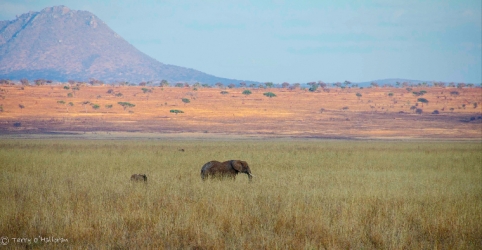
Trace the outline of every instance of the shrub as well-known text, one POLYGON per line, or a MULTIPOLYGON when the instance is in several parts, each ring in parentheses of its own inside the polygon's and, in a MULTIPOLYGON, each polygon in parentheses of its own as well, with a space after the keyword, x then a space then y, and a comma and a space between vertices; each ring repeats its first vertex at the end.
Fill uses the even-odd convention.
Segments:
POLYGON ((244 90, 242 93, 242 94, 247 95, 249 95, 253 93, 249 90, 244 90))
POLYGON ((416 109, 416 114, 422 114, 423 112, 423 110, 421 109, 416 109))
POLYGON ((228 94, 230 92, 224 91, 219 92, 224 95, 228 94))
POLYGON ((262 94, 270 98, 275 97, 277 96, 273 93, 271 92, 266 92, 262 94))
POLYGON ((170 113, 175 113, 177 115, 179 113, 185 113, 181 110, 170 110, 170 113))
POLYGON ((182 102, 186 103, 190 103, 190 100, 187 98, 182 98, 182 102))
POLYGON ((439 114, 439 111, 437 110, 435 110, 431 113, 434 114, 439 114))

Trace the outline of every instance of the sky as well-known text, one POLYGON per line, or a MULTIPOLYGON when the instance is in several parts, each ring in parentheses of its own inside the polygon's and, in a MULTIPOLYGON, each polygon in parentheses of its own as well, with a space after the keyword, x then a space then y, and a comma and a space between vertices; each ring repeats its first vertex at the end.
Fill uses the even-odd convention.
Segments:
POLYGON ((64 5, 73 10, 86 10, 92 12, 117 33, 142 52, 163 63, 191 68, 220 77, 243 80, 279 83, 283 82, 302 83, 313 81, 336 82, 360 82, 390 78, 401 78, 414 80, 474 83, 482 84, 482 0, 409 0, 378 1, 272 0, 97 0, 0 0, 0 20, 14 20, 16 16, 31 11, 39 11, 46 7, 64 5))

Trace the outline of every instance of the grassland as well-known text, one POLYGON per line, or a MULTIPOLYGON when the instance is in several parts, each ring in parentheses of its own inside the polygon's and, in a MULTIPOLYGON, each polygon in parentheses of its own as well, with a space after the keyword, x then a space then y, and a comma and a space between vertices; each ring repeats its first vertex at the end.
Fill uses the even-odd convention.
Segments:
POLYGON ((404 88, 330 88, 314 92, 298 89, 292 90, 276 88, 269 89, 251 88, 252 94, 243 95, 244 88, 223 89, 217 88, 197 88, 122 86, 72 86, 66 84, 47 86, 0 86, 0 134, 17 133, 74 132, 78 133, 106 131, 111 132, 126 132, 171 133, 187 132, 217 134, 221 133, 250 135, 329 138, 422 138, 482 140, 482 88, 424 87, 414 87, 409 91, 404 88), (273 92, 277 97, 269 98, 263 94, 268 91, 273 92), (125 108, 118 103, 129 103, 136 106, 125 108), (422 110, 422 114, 416 114, 412 107, 422 110), (170 110, 181 110, 185 113, 171 113, 170 110), (417 101, 422 97, 427 100, 425 104, 417 101), (424 96, 413 95, 424 91, 424 96), (182 99, 189 99, 189 103, 184 103, 182 99), (440 114, 432 114, 436 109, 440 114), (221 94, 222 90, 228 94, 221 94))
POLYGON ((277 140, 217 140, 209 141, 177 140, 0 140, 0 236, 10 237, 9 247, 20 248, 129 249, 310 249, 480 249, 482 244, 482 145, 478 142, 426 142, 277 140), (239 175, 235 181, 211 180, 203 183, 199 175, 201 165, 212 159, 222 160, 241 159, 248 161, 255 177, 251 184, 245 175, 239 175), (34 238, 39 236, 68 239, 63 243, 14 243, 12 238, 34 238), (132 183, 128 179, 132 173, 145 173, 148 177, 148 184, 132 183))

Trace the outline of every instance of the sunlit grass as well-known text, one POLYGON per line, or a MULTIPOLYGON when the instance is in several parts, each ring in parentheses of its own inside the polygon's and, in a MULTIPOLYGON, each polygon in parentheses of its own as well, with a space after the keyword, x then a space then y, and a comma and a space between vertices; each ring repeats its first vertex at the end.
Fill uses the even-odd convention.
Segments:
MULTIPOLYGON (((431 142, 319 141, 242 141, 156 141, 142 140, 110 141, 80 140, 2 140, 0 144, 0 236, 17 237, 61 237, 69 240, 64 246, 87 248, 166 248, 245 249, 380 248, 384 249, 421 248, 478 249, 482 242, 482 144, 473 142, 431 142), (200 168, 207 161, 241 159, 248 162, 255 177, 250 184, 246 175, 238 175, 235 181, 201 181, 200 168), (146 173, 149 183, 131 183, 129 179, 132 173, 146 173)), ((53 246, 41 242, 39 246, 53 246)))

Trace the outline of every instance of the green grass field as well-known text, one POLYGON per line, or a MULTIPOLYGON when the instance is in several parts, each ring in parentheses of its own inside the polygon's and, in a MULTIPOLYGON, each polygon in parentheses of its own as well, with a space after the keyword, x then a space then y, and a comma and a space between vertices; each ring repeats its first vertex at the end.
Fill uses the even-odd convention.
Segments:
POLYGON ((0 141, 0 236, 7 247, 24 248, 86 248, 131 249, 137 248, 168 249, 372 249, 482 249, 482 144, 478 142, 389 142, 383 141, 235 140, 228 141, 164 140, 6 140, 0 141), (255 177, 250 184, 246 175, 238 175, 235 181, 225 180, 200 181, 200 169, 204 163, 211 160, 222 160, 241 159, 248 162, 255 177), (148 184, 132 183, 129 179, 132 173, 145 173, 148 177, 148 184), (53 240, 63 239, 69 242, 45 242, 48 236, 53 240), (16 242, 21 238, 30 239, 32 242, 16 242))

